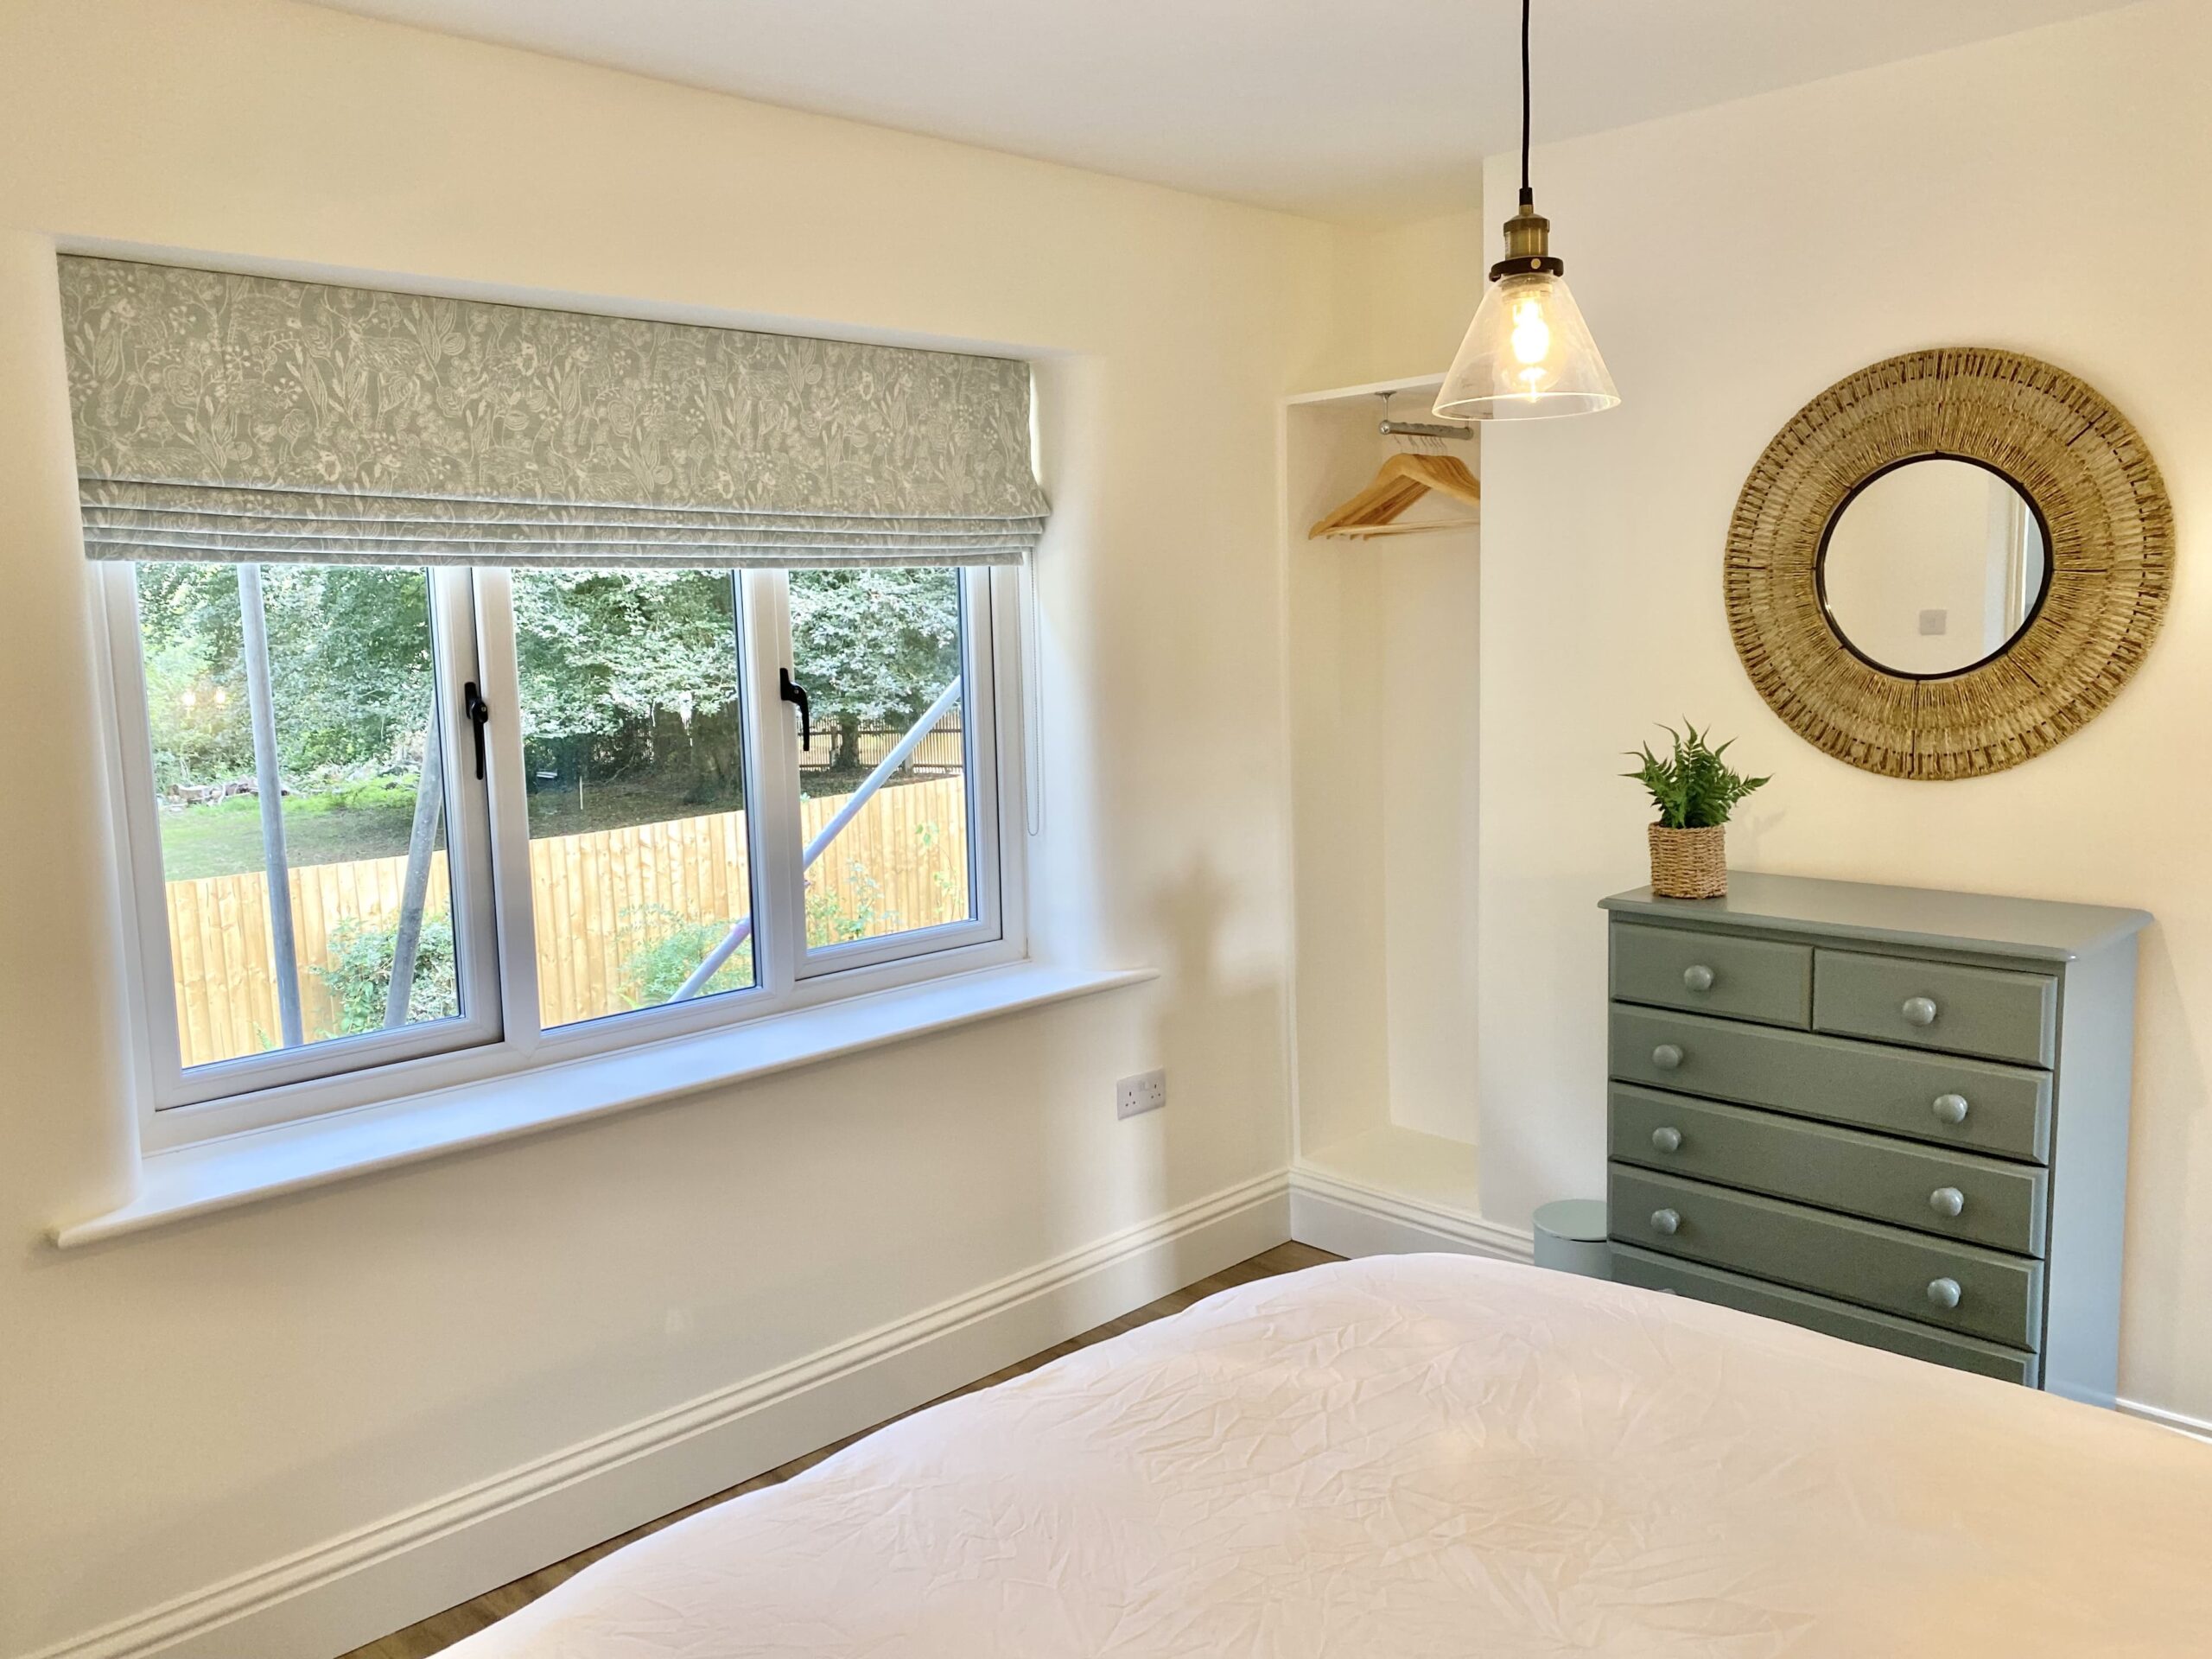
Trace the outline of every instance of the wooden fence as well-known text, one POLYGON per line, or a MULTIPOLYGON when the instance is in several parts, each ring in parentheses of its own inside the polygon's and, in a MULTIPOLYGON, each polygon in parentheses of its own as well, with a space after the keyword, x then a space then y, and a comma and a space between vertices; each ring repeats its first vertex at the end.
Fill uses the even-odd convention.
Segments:
MULTIPOLYGON (((531 842, 531 877, 542 1019, 548 1027, 601 1016, 665 997, 716 937, 750 911, 745 814, 731 811, 531 842)), ((808 881, 809 933, 815 942, 892 932, 963 917, 969 912, 964 779, 954 775, 887 787, 877 794, 824 853, 808 881)), ((167 883, 173 975, 184 1064, 188 1067, 276 1046, 279 1021, 266 881, 256 873, 167 883)), ((385 933, 397 925, 405 858, 397 856, 293 868, 289 880, 301 971, 302 1024, 312 1040, 340 1034, 340 1013, 318 969, 331 964, 333 936, 350 919, 361 932, 385 933)), ((836 795, 802 802, 802 841, 810 840, 850 798, 836 795)), ((444 854, 435 855, 426 918, 442 918, 450 904, 444 854)))
MULTIPOLYGON (((924 773, 957 771, 965 764, 964 734, 957 711, 940 720, 920 741, 907 764, 912 771, 924 773)), ((906 733, 902 728, 864 728, 859 734, 858 760, 870 768, 881 760, 906 733)), ((836 733, 827 723, 817 727, 813 747, 801 752, 798 760, 802 771, 827 768, 835 758, 836 733)))
MULTIPOLYGON (((253 1053, 278 1046, 281 1033, 267 885, 262 874, 243 874, 169 881, 166 886, 176 1008, 184 1062, 187 1066, 253 1053)), ((397 857, 294 868, 289 874, 296 951, 300 961, 302 1027, 312 1039, 337 1033, 337 1007, 314 968, 329 964, 333 934, 350 918, 366 931, 396 928, 406 860, 397 857)), ((443 916, 449 905, 445 855, 435 854, 425 916, 443 916)))

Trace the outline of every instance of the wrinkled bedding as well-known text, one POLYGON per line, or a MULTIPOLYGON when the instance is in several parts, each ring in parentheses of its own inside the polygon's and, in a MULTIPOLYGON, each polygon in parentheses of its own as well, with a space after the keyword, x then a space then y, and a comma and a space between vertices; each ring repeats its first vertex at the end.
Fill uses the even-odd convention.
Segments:
POLYGON ((1900 1656, 2212 1654, 2212 1448, 2145 1423, 1715 1307, 1509 1264, 1440 1255, 1370 1258, 1259 1282, 885 1428, 794 1480, 712 1509, 625 1549, 449 1653, 453 1659, 724 1659, 728 1656, 954 1659, 1245 1655, 1474 1659, 1522 1656, 1900 1656))

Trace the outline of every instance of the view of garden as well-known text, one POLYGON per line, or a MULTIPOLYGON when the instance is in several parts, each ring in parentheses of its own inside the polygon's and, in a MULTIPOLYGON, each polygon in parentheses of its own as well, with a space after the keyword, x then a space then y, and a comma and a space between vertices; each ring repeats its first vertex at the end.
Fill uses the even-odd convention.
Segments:
MULTIPOLYGON (((542 998, 547 1025, 664 1001, 749 909, 734 579, 728 571, 521 571, 512 575, 542 998)), ((265 565, 262 582, 289 881, 308 1041, 384 1026, 430 708, 433 649, 425 573, 377 566, 265 565)), ((139 567, 141 629, 178 999, 188 1065, 276 1045, 264 838, 245 674, 238 566, 176 563, 139 567)), ((801 758, 805 834, 814 835, 960 671, 958 573, 915 569, 794 571, 789 580, 796 666, 814 697, 815 752, 801 758)), ((810 876, 805 915, 813 944, 926 925, 969 914, 962 742, 957 707, 827 850, 810 876)), ((442 801, 425 817, 436 850, 408 1004, 410 1021, 448 1017, 460 1007, 444 875, 442 801)), ((750 950, 740 949, 708 984, 715 991, 751 982, 750 950)))

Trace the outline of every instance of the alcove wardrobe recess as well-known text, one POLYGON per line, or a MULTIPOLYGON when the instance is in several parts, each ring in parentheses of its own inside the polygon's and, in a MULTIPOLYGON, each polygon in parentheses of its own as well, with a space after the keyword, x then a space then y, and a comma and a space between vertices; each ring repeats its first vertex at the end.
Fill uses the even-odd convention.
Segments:
MULTIPOLYGON (((1477 1115, 1472 1087, 1478 518, 1468 489, 1422 488, 1383 514, 1354 512, 1351 536, 1328 532, 1332 515, 1364 493, 1389 490, 1380 471, 1408 447, 1378 429, 1383 418, 1428 423, 1440 374, 1292 396, 1281 405, 1280 448, 1296 927, 1293 994, 1295 1143, 1292 1221, 1295 1236, 1344 1254, 1421 1248, 1525 1254, 1526 1236, 1482 1221, 1478 1198, 1477 1115)), ((1447 455, 1472 486, 1479 478, 1479 439, 1472 437, 1425 448, 1447 455)))

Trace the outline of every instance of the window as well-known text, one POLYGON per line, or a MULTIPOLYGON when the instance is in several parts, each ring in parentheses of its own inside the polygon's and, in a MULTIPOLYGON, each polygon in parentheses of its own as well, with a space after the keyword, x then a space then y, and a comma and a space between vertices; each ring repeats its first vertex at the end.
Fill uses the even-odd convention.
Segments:
POLYGON ((896 566, 816 569, 575 569, 140 562, 105 566, 153 1104, 186 1140, 711 1026, 1020 954, 1003 876, 1000 807, 1012 731, 999 720, 1017 575, 1007 567, 896 566))
POLYGON ((63 253, 57 264, 85 548, 105 584, 138 970, 133 1010, 153 1148, 463 1084, 1020 957, 1019 870, 1001 817, 1019 775, 1015 602, 1050 514, 1034 463, 1029 365, 1017 359, 767 334, 63 253))
POLYGON ((976 816, 966 706, 967 606, 956 569, 879 568, 794 571, 787 582, 794 668, 820 721, 819 737, 799 757, 807 943, 812 958, 839 961, 885 954, 883 940, 972 923, 979 918, 968 826, 976 816), (869 790, 868 779, 880 772, 909 786, 869 790))
POLYGON ((167 1058, 161 1103, 183 1103, 482 1042, 499 1032, 481 786, 451 755, 450 689, 476 678, 466 583, 417 568, 151 563, 118 568, 112 589, 135 620, 136 649, 118 656, 125 706, 145 737, 126 754, 125 787, 139 858, 141 930, 155 1046, 167 1058))
POLYGON ((540 1025, 549 1029, 758 984, 748 925, 755 906, 745 774, 738 580, 732 571, 523 571, 512 575, 540 1025))

